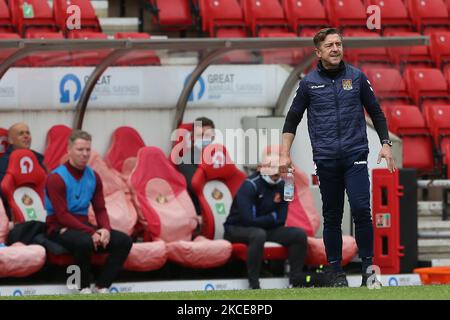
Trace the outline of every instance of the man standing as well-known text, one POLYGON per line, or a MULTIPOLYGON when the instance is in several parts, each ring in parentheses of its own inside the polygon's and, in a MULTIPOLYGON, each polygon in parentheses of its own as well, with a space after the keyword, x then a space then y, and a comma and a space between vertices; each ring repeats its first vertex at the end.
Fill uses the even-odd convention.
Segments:
MULTIPOLYGON (((6 173, 8 167, 9 161, 10 156, 13 151, 17 149, 30 149, 31 147, 32 137, 28 125, 24 123, 17 123, 8 128, 8 139, 10 144, 8 148, 5 153, 0 159, 0 184, 3 179, 6 173)), ((43 155, 33 150, 32 150, 39 162, 39 163, 44 170, 48 171, 43 163, 43 155)), ((10 207, 6 200, 2 195, 2 200, 7 214, 9 219, 11 219, 10 207)))
POLYGON ((368 145, 364 108, 371 118, 380 140, 382 147, 378 157, 378 163, 385 157, 390 173, 396 169, 391 150, 392 143, 389 139, 386 120, 367 78, 360 70, 344 62, 342 36, 336 28, 327 28, 319 31, 314 38, 315 51, 319 61, 317 67, 302 79, 285 121, 279 171, 285 173, 291 166, 290 152, 297 128, 306 109, 308 117, 308 128, 322 197, 324 222, 323 235, 326 252, 331 271, 330 284, 339 287, 348 285, 341 263, 342 257, 342 232, 341 228, 345 190, 348 196, 355 228, 356 239, 363 270, 362 285, 366 285, 368 277, 367 268, 372 265, 373 249, 373 231, 370 204, 370 184, 367 165, 368 145))
POLYGON ((50 239, 65 247, 74 257, 76 263, 79 267, 81 272, 81 293, 90 293, 90 273, 91 255, 95 252, 105 252, 109 253, 107 260, 96 282, 96 290, 101 293, 106 292, 120 271, 128 255, 132 245, 132 239, 124 233, 111 229, 103 195, 103 184, 97 173, 87 165, 90 157, 91 147, 91 137, 87 132, 75 130, 68 139, 68 152, 69 160, 57 168, 49 175, 46 186, 45 206, 48 214, 47 219, 47 229, 50 239), (98 226, 94 226, 88 222, 88 208, 92 204, 98 226))

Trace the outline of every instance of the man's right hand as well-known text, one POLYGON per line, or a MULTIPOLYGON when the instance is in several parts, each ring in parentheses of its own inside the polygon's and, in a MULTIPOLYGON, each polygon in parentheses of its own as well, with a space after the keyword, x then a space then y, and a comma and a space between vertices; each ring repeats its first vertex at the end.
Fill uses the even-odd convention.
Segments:
POLYGON ((91 236, 93 243, 95 252, 96 251, 97 251, 98 246, 101 245, 101 235, 96 232, 91 236))

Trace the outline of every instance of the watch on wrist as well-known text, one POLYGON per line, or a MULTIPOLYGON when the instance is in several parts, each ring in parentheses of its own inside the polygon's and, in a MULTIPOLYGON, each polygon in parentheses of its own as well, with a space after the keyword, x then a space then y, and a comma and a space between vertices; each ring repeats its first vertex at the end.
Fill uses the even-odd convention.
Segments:
POLYGON ((383 141, 382 139, 382 145, 386 144, 390 146, 391 148, 392 146, 392 141, 388 139, 384 139, 383 141))

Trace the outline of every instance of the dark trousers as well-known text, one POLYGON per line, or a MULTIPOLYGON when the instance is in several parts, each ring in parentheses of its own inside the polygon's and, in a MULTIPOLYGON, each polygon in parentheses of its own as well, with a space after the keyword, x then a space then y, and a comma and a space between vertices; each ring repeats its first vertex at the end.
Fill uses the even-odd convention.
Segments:
POLYGON ((290 282, 293 284, 299 283, 301 279, 307 248, 307 238, 306 233, 302 229, 294 227, 278 227, 273 229, 267 230, 255 227, 230 226, 226 226, 225 231, 224 238, 233 243, 244 243, 248 245, 247 267, 250 286, 259 286, 259 278, 263 255, 264 245, 266 241, 276 242, 288 248, 288 256, 290 267, 290 282))
POLYGON ((106 248, 98 247, 95 252, 91 235, 77 230, 69 229, 62 234, 56 232, 51 235, 50 238, 64 247, 73 255, 75 262, 79 267, 81 272, 81 288, 85 288, 90 286, 91 274, 91 257, 93 253, 109 253, 106 263, 102 268, 100 275, 96 281, 97 287, 104 288, 108 288, 119 274, 132 246, 132 239, 124 233, 115 230, 111 230, 110 235, 110 241, 106 248))
POLYGON ((361 152, 349 157, 340 159, 320 160, 316 160, 317 174, 319 178, 319 185, 322 198, 324 223, 323 236, 328 262, 336 262, 342 260, 342 233, 341 226, 343 214, 344 200, 344 193, 346 190, 349 201, 353 220, 355 227, 355 235, 360 258, 373 257, 373 229, 371 216, 370 199, 370 183, 368 174, 367 159, 368 152, 361 152))

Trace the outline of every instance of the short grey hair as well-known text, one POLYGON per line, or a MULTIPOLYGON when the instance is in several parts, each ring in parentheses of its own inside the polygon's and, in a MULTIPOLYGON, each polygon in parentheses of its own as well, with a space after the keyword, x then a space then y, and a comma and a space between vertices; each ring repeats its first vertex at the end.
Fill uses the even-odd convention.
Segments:
POLYGON ((69 137, 68 141, 69 145, 71 145, 78 139, 80 139, 88 141, 92 141, 92 137, 88 132, 81 130, 73 130, 73 131, 69 137))

